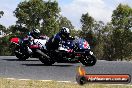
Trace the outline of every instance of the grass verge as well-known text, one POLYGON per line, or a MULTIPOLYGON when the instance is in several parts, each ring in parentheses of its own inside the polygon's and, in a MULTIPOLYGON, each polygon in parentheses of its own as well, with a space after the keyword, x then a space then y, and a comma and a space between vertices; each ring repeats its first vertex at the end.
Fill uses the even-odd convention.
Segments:
POLYGON ((62 82, 50 81, 44 81, 30 80, 23 80, 13 79, 9 80, 11 79, 0 78, 0 88, 132 88, 132 86, 128 84, 122 85, 114 85, 110 84, 112 85, 106 84, 86 84, 82 86, 77 84, 78 83, 66 83, 62 82))

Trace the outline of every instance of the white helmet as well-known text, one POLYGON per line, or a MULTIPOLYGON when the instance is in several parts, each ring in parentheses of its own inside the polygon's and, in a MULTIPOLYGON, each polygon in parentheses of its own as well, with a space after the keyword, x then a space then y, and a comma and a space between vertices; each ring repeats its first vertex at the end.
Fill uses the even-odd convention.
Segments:
POLYGON ((33 32, 39 34, 40 32, 40 30, 38 29, 34 29, 33 32))
POLYGON ((32 33, 32 37, 33 35, 35 39, 36 38, 40 35, 40 30, 38 29, 33 29, 32 33))
POLYGON ((68 36, 69 36, 70 32, 70 30, 68 28, 64 27, 62 27, 61 32, 60 30, 61 34, 68 36))

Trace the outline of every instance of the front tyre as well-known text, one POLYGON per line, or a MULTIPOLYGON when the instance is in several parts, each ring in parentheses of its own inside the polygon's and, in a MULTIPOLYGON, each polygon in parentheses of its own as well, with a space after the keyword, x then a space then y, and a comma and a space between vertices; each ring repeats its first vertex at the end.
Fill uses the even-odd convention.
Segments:
POLYGON ((83 65, 88 66, 92 66, 96 64, 97 60, 94 55, 85 55, 84 57, 83 55, 80 61, 83 65))
POLYGON ((23 61, 24 61, 29 58, 29 55, 28 55, 24 52, 21 51, 20 47, 16 47, 14 51, 15 55, 18 59, 18 60, 23 61))

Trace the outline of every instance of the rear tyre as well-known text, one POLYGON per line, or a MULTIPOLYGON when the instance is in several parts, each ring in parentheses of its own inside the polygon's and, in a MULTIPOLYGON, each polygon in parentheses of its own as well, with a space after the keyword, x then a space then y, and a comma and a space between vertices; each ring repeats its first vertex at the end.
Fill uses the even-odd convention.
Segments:
POLYGON ((80 61, 83 65, 88 66, 92 66, 96 64, 97 60, 95 57, 96 56, 90 55, 86 55, 88 56, 82 56, 81 60, 80 61))
POLYGON ((20 47, 16 47, 14 52, 16 57, 19 59, 17 60, 24 61, 29 58, 29 55, 24 52, 21 52, 21 51, 20 47))
POLYGON ((47 58, 41 55, 39 58, 39 59, 44 65, 49 66, 50 66, 55 63, 52 59, 51 61, 51 58, 47 58))

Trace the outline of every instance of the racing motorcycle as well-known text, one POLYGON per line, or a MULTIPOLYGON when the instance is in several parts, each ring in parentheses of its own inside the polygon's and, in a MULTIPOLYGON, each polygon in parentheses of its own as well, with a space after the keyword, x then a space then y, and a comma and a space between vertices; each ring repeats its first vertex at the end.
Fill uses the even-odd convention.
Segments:
POLYGON ((43 37, 43 39, 41 36, 41 39, 34 39, 33 42, 32 46, 28 40, 25 41, 24 39, 19 39, 21 38, 13 37, 15 38, 11 38, 10 43, 11 41, 11 46, 15 47, 13 49, 13 51, 15 55, 18 59, 19 60, 23 61, 29 58, 30 57, 37 58, 41 55, 46 55, 42 52, 43 51, 41 50, 46 48, 45 45, 48 39, 43 37))
MULTIPOLYGON (((73 40, 69 40, 65 42, 65 41, 62 42, 58 50, 49 50, 43 49, 43 52, 47 55, 43 56, 45 55, 40 55, 39 58, 40 61, 46 65, 51 65, 55 63, 55 62, 60 63, 72 63, 76 62, 74 63, 80 62, 84 65, 87 66, 91 66, 95 65, 97 60, 96 59, 93 53, 90 48, 89 44, 88 43, 85 39, 81 38, 76 38, 73 40)), ((47 47, 47 42, 46 45, 47 47)))

